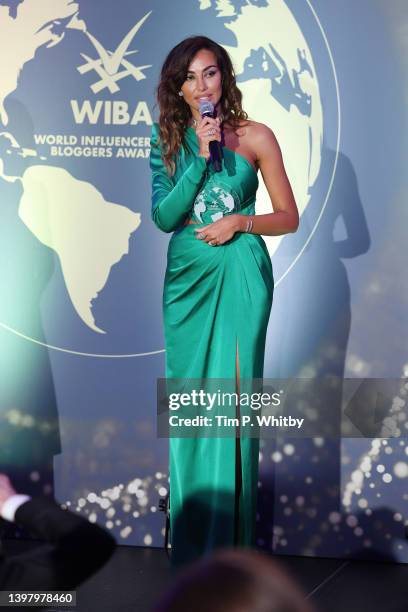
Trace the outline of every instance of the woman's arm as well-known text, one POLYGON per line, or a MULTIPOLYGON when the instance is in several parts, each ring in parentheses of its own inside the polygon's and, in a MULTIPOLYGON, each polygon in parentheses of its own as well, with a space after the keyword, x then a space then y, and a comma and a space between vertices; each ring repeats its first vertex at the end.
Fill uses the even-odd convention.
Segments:
POLYGON ((272 208, 274 212, 260 215, 247 216, 239 215, 239 231, 245 231, 249 217, 253 220, 251 233, 271 236, 288 234, 297 230, 299 223, 299 215, 292 189, 285 171, 280 147, 272 131, 265 125, 258 123, 251 129, 251 144, 256 154, 258 165, 261 171, 264 182, 271 200, 272 208))
POLYGON ((207 166, 207 159, 203 156, 197 155, 176 184, 168 174, 161 156, 161 149, 158 143, 158 125, 153 123, 151 139, 150 166, 152 173, 152 202, 151 217, 158 228, 165 232, 172 232, 180 226, 191 209, 201 186, 207 166))

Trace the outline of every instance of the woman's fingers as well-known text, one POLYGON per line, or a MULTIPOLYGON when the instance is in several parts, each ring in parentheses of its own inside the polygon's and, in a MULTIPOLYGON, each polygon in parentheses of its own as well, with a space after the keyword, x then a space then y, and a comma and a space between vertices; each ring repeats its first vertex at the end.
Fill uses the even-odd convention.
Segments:
POLYGON ((211 246, 220 246, 228 242, 233 237, 237 230, 235 228, 232 216, 227 216, 203 227, 194 228, 195 236, 196 238, 208 243, 211 246))
POLYGON ((205 226, 204 228, 195 228, 194 230, 196 233, 196 238, 204 241, 207 242, 211 240, 215 240, 215 238, 210 236, 211 232, 207 233, 205 226))
POLYGON ((199 122, 196 129, 197 136, 201 139, 208 142, 212 140, 221 140, 221 134, 220 123, 219 118, 203 117, 199 122))
POLYGON ((211 233, 207 233, 204 229, 205 228, 200 228, 197 230, 198 229, 193 230, 196 231, 196 238, 199 239, 208 244, 212 243, 211 246, 220 245, 222 240, 218 237, 212 236, 211 233))
POLYGON ((221 142, 221 135, 220 122, 219 118, 214 118, 205 116, 199 120, 196 129, 196 133, 199 145, 199 155, 204 157, 208 160, 210 156, 209 147, 209 143, 214 140, 221 142))
POLYGON ((217 116, 217 118, 213 118, 208 116, 204 116, 199 120, 197 124, 197 128, 199 128, 203 127, 207 125, 219 126, 220 124, 220 120, 217 116))

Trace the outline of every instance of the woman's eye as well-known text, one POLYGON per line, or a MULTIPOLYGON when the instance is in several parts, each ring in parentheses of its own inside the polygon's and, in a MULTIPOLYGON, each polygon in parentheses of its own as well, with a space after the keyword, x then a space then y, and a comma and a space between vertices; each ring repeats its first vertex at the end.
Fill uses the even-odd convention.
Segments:
MULTIPOLYGON (((205 78, 214 76, 216 73, 216 71, 214 70, 207 73, 206 72, 205 78)), ((191 75, 187 75, 186 80, 189 81, 193 80, 195 77, 194 75, 190 74, 191 75)))

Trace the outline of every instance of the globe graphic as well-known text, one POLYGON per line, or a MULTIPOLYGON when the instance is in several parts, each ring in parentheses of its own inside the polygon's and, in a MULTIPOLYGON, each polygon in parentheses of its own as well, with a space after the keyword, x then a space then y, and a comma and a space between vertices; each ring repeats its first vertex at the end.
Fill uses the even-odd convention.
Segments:
POLYGON ((228 185, 224 185, 218 178, 214 184, 211 177, 204 187, 197 195, 192 208, 194 215, 201 223, 206 223, 203 213, 208 212, 209 222, 213 222, 221 218, 226 215, 231 214, 235 212, 239 212, 239 197, 228 185))
MULTIPOLYGON (((157 119, 154 96, 161 65, 169 49, 186 36, 199 33, 217 40, 231 55, 248 116, 271 127, 277 137, 301 216, 308 206, 320 169, 324 126, 320 87, 312 50, 301 29, 304 22, 325 49, 317 17, 308 1, 296 16, 284 0, 260 0, 251 3, 239 1, 178 0, 165 7, 160 1, 115 4, 106 0, 96 3, 43 0, 40 11, 33 0, 0 6, 0 66, 3 77, 0 86, 0 142, 1 288, 0 325, 25 340, 81 355, 124 357, 162 352, 161 297, 167 239, 150 222, 150 176, 148 164, 148 140, 152 121, 157 119), (173 26, 159 35, 170 20, 173 26), (126 146, 118 146, 116 139, 121 138, 126 146), (173 15, 183 15, 183 19, 172 20, 173 15)), ((273 212, 269 196, 260 173, 256 207, 257 213, 273 212)), ((284 237, 264 237, 271 256, 276 254, 284 237)))

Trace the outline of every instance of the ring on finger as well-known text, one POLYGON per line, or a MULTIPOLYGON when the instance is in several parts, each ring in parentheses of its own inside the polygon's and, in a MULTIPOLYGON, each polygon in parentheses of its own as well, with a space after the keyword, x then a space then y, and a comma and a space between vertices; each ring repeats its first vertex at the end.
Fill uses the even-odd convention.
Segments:
POLYGON ((213 128, 209 130, 208 130, 207 134, 210 135, 214 135, 216 132, 217 131, 213 128))

